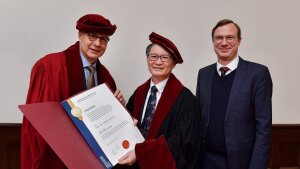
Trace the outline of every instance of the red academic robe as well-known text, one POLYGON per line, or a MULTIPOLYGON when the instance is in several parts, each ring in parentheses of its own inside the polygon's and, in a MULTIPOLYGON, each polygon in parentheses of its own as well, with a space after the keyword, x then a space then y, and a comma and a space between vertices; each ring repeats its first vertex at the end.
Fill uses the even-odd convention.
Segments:
MULTIPOLYGON (((86 89, 82 63, 79 52, 79 41, 64 51, 47 55, 38 61, 37 62, 32 69, 29 88, 27 97, 26 104, 51 101, 60 102, 86 89)), ((23 118, 21 141, 21 169, 45 169, 47 168, 60 169, 67 168, 64 164, 26 118, 23 118)), ((99 83, 107 83, 110 88, 114 91, 117 89, 114 81, 108 70, 98 61, 96 66, 99 83)))
MULTIPOLYGON (((186 88, 179 81, 172 73, 169 78, 156 108, 147 138, 146 138, 145 142, 137 144, 135 150, 137 161, 131 168, 151 169, 173 169, 177 168, 182 169, 189 169, 198 168, 199 156, 199 142, 200 138, 199 133, 199 127, 201 115, 199 107, 195 96, 186 88)), ((148 81, 139 87, 131 97, 126 107, 132 113, 133 117, 139 120, 138 128, 140 126, 142 113, 150 83, 150 78, 148 81)), ((119 165, 115 168, 130 168, 130 166, 121 166, 119 165)))

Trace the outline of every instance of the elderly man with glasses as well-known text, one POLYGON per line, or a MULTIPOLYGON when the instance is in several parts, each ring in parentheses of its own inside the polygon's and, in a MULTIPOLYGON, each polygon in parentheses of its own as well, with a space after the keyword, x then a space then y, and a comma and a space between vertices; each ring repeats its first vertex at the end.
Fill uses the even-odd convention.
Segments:
POLYGON ((172 73, 177 63, 179 64, 183 62, 182 58, 177 48, 169 39, 165 38, 160 35, 152 32, 149 37, 151 43, 146 49, 148 69, 152 77, 136 89, 134 93, 130 98, 126 107, 135 119, 138 119, 138 127, 145 138, 145 142, 136 145, 135 149, 121 158, 119 164, 116 168, 131 168, 152 169, 156 168, 167 169, 175 168, 180 169, 187 169, 198 168, 199 143, 198 141, 199 127, 201 115, 196 98, 172 73))
MULTIPOLYGON (((79 41, 62 52, 54 53, 48 55, 42 58, 36 63, 32 69, 29 89, 26 102, 27 104, 32 103, 52 101, 60 102, 82 91, 99 84, 105 83, 114 91, 116 96, 122 104, 125 104, 125 100, 119 90, 116 89, 116 85, 113 78, 105 67, 98 60, 104 53, 107 47, 110 35, 113 35, 116 29, 116 25, 112 25, 109 20, 98 14, 89 14, 80 18, 77 22, 76 29, 79 30, 78 35, 79 41)), ((47 168, 60 169, 65 169, 66 167, 60 159, 27 119, 23 118, 22 130, 21 153, 21 169, 43 169, 47 168)))

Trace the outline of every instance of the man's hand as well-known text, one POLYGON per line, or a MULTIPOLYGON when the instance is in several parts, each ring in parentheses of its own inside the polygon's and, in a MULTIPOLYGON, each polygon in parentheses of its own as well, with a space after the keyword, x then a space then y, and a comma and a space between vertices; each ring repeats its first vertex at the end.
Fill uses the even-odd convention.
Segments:
POLYGON ((114 94, 114 96, 118 99, 121 104, 125 106, 126 102, 126 101, 123 96, 120 90, 118 89, 117 89, 114 94))
POLYGON ((138 122, 138 120, 134 118, 133 117, 133 122, 134 126, 137 126, 138 122))
POLYGON ((124 165, 131 165, 135 163, 136 161, 136 155, 134 150, 132 150, 125 155, 119 159, 119 164, 124 165))

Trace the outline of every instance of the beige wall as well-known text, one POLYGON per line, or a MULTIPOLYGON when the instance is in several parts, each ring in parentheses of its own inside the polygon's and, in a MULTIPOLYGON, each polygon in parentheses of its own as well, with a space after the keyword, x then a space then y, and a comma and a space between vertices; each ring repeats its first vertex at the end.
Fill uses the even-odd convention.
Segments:
POLYGON ((184 61, 183 65, 177 65, 174 72, 179 79, 195 94, 197 73, 198 69, 214 62, 216 58, 213 51, 210 36, 211 29, 218 20, 225 18, 233 19, 241 26, 243 39, 239 53, 245 59, 261 63, 267 65, 270 69, 274 84, 273 105, 273 123, 300 123, 300 105, 299 100, 300 91, 298 87, 300 83, 297 67, 299 65, 300 23, 299 0, 255 0, 249 1, 231 0, 227 1, 219 0, 191 0, 187 1, 177 0, 154 0, 150 1, 132 0, 68 0, 64 1, 54 0, 48 1, 28 0, 24 1, 16 0, 0 0, 0 43, 2 63, 0 70, 1 77, 0 98, 0 122, 21 122, 22 116, 16 106, 25 102, 31 68, 35 62, 45 54, 63 50, 77 40, 77 32, 75 28, 75 23, 79 17, 87 13, 100 13, 107 17, 119 27, 111 40, 107 50, 101 61, 109 68, 126 99, 130 97, 135 88, 149 77, 146 65, 144 50, 149 43, 148 36, 153 30, 173 40, 182 54, 184 61))

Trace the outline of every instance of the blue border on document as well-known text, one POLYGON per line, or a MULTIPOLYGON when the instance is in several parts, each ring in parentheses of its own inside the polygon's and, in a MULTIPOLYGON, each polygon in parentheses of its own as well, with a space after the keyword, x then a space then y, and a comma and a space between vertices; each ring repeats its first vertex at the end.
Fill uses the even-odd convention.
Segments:
POLYGON ((102 150, 98 143, 97 143, 95 139, 84 123, 80 120, 72 115, 71 112, 71 108, 67 101, 63 101, 62 103, 61 101, 62 106, 63 106, 67 113, 80 131, 83 136, 98 158, 106 169, 110 169, 113 167, 111 163, 105 154, 102 150))

